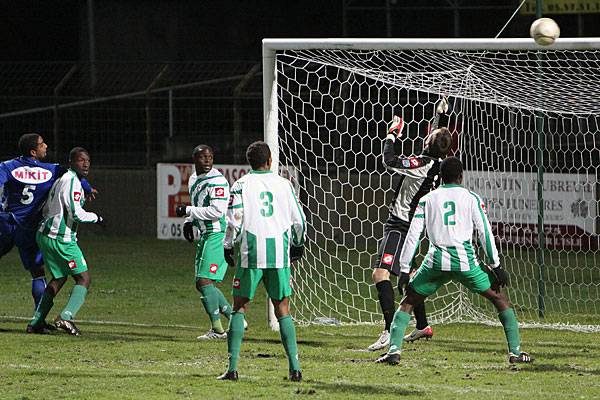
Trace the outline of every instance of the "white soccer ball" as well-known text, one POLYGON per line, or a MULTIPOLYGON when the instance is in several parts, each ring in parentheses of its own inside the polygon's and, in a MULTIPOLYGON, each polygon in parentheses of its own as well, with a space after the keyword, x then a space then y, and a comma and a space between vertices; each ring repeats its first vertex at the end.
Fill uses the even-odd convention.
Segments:
POLYGON ((553 19, 549 18, 540 18, 533 22, 530 28, 530 36, 534 39, 537 44, 545 46, 552 44, 560 35, 560 29, 557 23, 553 19))

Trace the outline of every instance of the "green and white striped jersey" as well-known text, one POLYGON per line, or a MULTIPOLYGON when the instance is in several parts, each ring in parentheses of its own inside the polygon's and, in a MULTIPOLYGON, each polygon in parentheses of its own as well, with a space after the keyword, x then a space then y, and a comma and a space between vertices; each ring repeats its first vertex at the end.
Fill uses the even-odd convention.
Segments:
POLYGON ((82 208, 85 202, 85 197, 79 177, 73 170, 69 169, 61 178, 56 181, 52 187, 48 198, 43 208, 42 214, 43 218, 39 230, 43 234, 64 243, 77 241, 76 234, 78 223, 97 223, 98 217, 95 213, 87 212, 82 208))
POLYGON ((224 248, 232 248, 235 242, 239 244, 238 266, 245 268, 286 268, 290 267, 289 256, 289 251, 291 243, 298 246, 304 244, 306 228, 305 216, 289 181, 269 171, 252 170, 233 184, 227 215, 227 228, 224 240, 224 248))
POLYGON ((186 207, 186 222, 192 222, 198 229, 201 235, 217 232, 224 232, 226 227, 225 218, 229 196, 229 185, 225 177, 216 169, 213 168, 205 174, 196 175, 196 172, 189 177, 188 186, 192 206, 186 207))
POLYGON ((493 269, 500 264, 497 250, 482 200, 474 193, 458 185, 448 183, 422 197, 416 210, 400 257, 401 272, 409 272, 420 241, 421 235, 425 227, 430 242, 430 246, 424 263, 433 269, 445 271, 466 271, 479 266, 472 242, 473 234, 475 230, 489 264, 493 269))

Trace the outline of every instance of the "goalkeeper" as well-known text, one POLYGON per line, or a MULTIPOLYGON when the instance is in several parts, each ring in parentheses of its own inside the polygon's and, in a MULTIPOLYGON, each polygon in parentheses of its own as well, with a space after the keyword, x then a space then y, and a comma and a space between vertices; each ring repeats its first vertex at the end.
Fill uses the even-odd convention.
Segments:
POLYGON ((229 185, 226 179, 217 169, 213 168, 214 152, 212 148, 206 145, 199 145, 194 148, 192 155, 196 171, 189 177, 188 186, 192 206, 179 205, 175 210, 178 217, 186 217, 183 230, 184 236, 191 244, 194 240, 193 225, 199 229, 200 235, 196 250, 195 267, 196 288, 201 294, 201 300, 205 310, 211 322, 211 329, 205 334, 197 337, 198 340, 225 340, 227 335, 220 319, 221 313, 229 319, 232 311, 231 306, 215 283, 220 282, 224 279, 227 269, 227 265, 223 255, 222 244, 225 228, 225 215, 229 198, 229 185))
POLYGON ((480 294, 491 302, 496 308, 507 339, 509 363, 530 363, 533 359, 526 353, 520 351, 520 340, 518 324, 514 310, 511 306, 507 297, 500 288, 507 285, 508 275, 501 267, 491 228, 485 212, 484 204, 477 195, 462 187, 463 169, 462 164, 458 158, 450 157, 441 162, 440 172, 443 185, 438 189, 422 197, 415 212, 400 258, 400 285, 408 284, 406 295, 394 317, 391 333, 391 341, 388 353, 377 360, 378 363, 398 364, 403 338, 402 337, 410 319, 410 313, 416 305, 422 304, 426 297, 433 295, 440 287, 451 280, 460 282, 472 292, 480 294), (409 282, 409 272, 419 245, 420 237, 425 228, 430 244, 426 259, 409 282), (480 267, 472 242, 474 231, 476 232, 491 269, 486 268, 487 273, 480 267))
MULTIPOLYGON (((387 135, 383 150, 384 165, 389 169, 400 174, 401 178, 396 188, 394 197, 389 208, 389 215, 384 227, 384 236, 380 243, 372 276, 378 292, 378 296, 385 323, 385 328, 377 340, 367 348, 371 351, 376 351, 388 347, 390 339, 390 328, 395 310, 395 295, 390 279, 390 274, 400 276, 399 258, 409 226, 420 198, 436 187, 440 163, 447 155, 451 148, 452 138, 448 129, 444 127, 436 129, 440 123, 447 125, 448 101, 443 97, 437 105, 431 132, 427 138, 421 155, 414 157, 399 156, 394 153, 394 141, 401 136, 404 123, 400 117, 395 116, 387 135)), ((406 336, 405 340, 411 342, 419 339, 432 337, 433 332, 428 323, 424 303, 414 309, 416 328, 412 333, 406 336)), ((403 295, 400 285, 399 288, 400 295, 403 295)))

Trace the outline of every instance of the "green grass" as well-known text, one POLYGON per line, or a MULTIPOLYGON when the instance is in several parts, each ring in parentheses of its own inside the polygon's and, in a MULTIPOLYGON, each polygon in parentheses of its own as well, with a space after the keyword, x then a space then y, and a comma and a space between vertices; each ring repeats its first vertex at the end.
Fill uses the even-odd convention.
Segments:
MULTIPOLYGON (((538 357, 533 365, 511 368, 506 361, 504 337, 501 328, 469 324, 436 325, 434 340, 405 346, 401 366, 391 367, 371 363, 376 355, 362 350, 375 339, 381 326, 298 327, 298 335, 305 380, 300 385, 285 381, 287 363, 277 333, 266 329, 263 294, 247 313, 250 326, 242 346, 239 383, 217 382, 214 378, 226 368, 226 343, 200 343, 194 338, 208 328, 208 322, 193 286, 193 247, 187 243, 160 241, 143 238, 126 239, 91 237, 83 239, 81 245, 90 266, 93 280, 90 294, 78 317, 84 336, 72 337, 62 334, 43 336, 23 334, 27 319, 32 313, 29 277, 21 268, 15 251, 0 261, 0 316, 0 399, 49 398, 108 399, 159 398, 169 399, 232 398, 294 398, 298 399, 399 398, 493 399, 498 398, 596 398, 600 396, 600 334, 584 334, 565 331, 530 329, 522 330, 523 348, 538 357)), ((59 296, 51 315, 55 315, 63 307, 72 283, 59 296)), ((227 284, 223 292, 230 293, 227 284)))

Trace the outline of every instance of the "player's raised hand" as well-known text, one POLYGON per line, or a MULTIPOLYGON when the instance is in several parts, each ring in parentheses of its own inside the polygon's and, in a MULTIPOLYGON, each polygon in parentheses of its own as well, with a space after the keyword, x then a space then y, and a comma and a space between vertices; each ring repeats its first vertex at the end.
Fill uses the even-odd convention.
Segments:
POLYGON ((394 134, 397 138, 401 136, 404 124, 404 123, 403 119, 399 116, 394 115, 392 120, 389 125, 388 132, 390 134, 394 134))
POLYGON ((443 114, 447 113, 449 109, 449 105, 448 100, 446 96, 443 96, 438 102, 436 106, 436 114, 443 114))
POLYGON ((194 241, 194 237, 193 226, 192 222, 185 222, 183 226, 183 235, 186 240, 191 243, 195 242, 194 241))
POLYGON ((176 207, 176 216, 179 217, 183 217, 187 215, 186 208, 186 206, 184 205, 180 205, 176 207))

